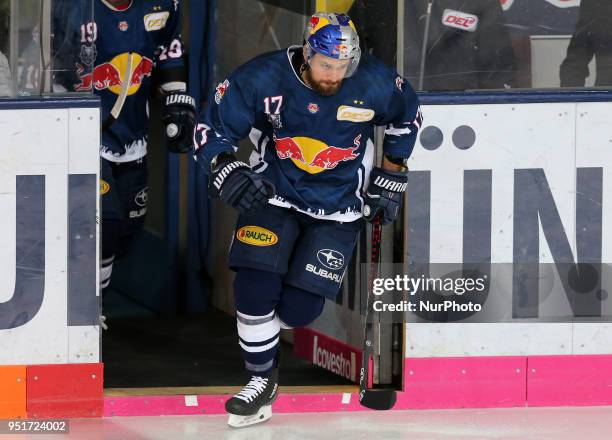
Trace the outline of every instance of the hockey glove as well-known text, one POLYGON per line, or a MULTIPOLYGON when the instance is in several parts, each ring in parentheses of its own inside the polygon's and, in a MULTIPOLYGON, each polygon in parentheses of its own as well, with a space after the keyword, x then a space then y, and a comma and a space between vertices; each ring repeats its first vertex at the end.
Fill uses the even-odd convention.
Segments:
POLYGON ((176 92, 166 95, 165 97, 162 121, 165 127, 167 142, 167 147, 170 152, 177 153, 187 153, 192 149, 193 143, 193 135, 195 124, 195 100, 190 96, 182 92, 176 92))
POLYGON ((367 221, 372 222, 378 213, 381 213, 381 222, 383 225, 393 222, 399 214, 402 205, 403 195, 407 187, 407 173, 387 170, 379 167, 374 167, 370 174, 370 182, 365 194, 364 201, 363 215, 367 221))
POLYGON ((261 175, 253 172, 247 164, 238 160, 231 154, 224 154, 222 160, 215 166, 209 179, 209 192, 213 198, 219 198, 242 214, 263 209, 267 204, 269 199, 275 195, 275 186, 261 175))

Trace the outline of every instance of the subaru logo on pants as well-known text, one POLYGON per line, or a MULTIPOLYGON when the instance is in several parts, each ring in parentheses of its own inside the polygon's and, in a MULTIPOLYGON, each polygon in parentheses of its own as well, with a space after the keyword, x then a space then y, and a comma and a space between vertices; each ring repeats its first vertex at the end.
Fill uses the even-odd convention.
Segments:
POLYGON ((317 256, 319 262, 325 267, 334 270, 338 270, 342 268, 344 264, 344 256, 339 252, 334 250, 328 249, 323 249, 318 251, 317 256))
POLYGON ((137 205, 141 207, 145 207, 147 205, 148 199, 148 186, 141 190, 137 193, 134 200, 137 205))

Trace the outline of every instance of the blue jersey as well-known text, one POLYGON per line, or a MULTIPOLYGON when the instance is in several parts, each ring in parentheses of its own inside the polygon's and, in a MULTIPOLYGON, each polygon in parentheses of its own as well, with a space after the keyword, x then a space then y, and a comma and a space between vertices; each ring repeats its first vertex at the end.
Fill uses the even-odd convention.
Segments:
POLYGON ((156 73, 160 84, 168 83, 181 84, 184 90, 183 45, 180 32, 181 26, 181 8, 178 0, 134 0, 126 10, 116 10, 102 0, 94 0, 92 13, 89 1, 73 0, 61 0, 54 5, 54 59, 55 81, 72 91, 92 91, 100 96, 102 104, 102 121, 107 119, 121 92, 124 79, 129 78, 127 96, 118 119, 102 132, 101 156, 113 162, 126 162, 136 160, 146 155, 148 126, 148 101, 153 83, 152 74, 156 73), (129 54, 131 54, 131 69, 127 69, 129 54))
POLYGON ((233 152, 239 141, 248 136, 255 146, 249 161, 253 170, 264 175, 276 185, 276 195, 269 203, 279 206, 296 209, 316 218, 340 221, 354 221, 362 216, 363 195, 374 161, 374 126, 385 126, 383 150, 387 156, 407 158, 411 155, 421 121, 418 99, 411 86, 395 72, 373 57, 364 56, 355 74, 345 79, 337 93, 330 96, 323 96, 306 85, 295 71, 293 58, 301 57, 301 46, 260 56, 241 66, 217 86, 214 97, 201 115, 195 134, 196 159, 208 174, 213 158, 221 152, 233 152))

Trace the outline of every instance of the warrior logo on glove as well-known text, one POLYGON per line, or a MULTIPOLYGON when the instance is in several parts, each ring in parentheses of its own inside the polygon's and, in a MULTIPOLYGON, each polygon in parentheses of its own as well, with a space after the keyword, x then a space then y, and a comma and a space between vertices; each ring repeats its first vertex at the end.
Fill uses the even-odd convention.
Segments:
POLYGON ((165 126, 168 151, 175 153, 186 153, 192 150, 193 144, 193 135, 195 124, 195 100, 190 96, 181 92, 167 94, 164 103, 164 113, 162 120, 165 126))
POLYGON ((365 219, 370 222, 381 212, 381 222, 383 225, 393 222, 398 216, 402 205, 403 195, 407 188, 407 172, 390 171, 379 167, 374 167, 370 175, 370 183, 365 194, 363 213, 365 219))
POLYGON ((245 163, 236 159, 233 154, 226 153, 220 155, 217 165, 213 168, 209 186, 209 190, 213 197, 217 197, 229 205, 235 208, 240 213, 250 212, 260 210, 266 206, 269 199, 273 197, 276 191, 274 185, 261 175, 253 172, 249 166, 245 163))

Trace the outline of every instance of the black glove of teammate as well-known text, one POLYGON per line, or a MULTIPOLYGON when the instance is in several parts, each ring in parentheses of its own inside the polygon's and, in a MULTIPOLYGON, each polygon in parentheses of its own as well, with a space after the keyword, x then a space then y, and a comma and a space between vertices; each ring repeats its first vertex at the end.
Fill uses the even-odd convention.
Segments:
POLYGON ((393 222, 399 214, 402 205, 403 195, 407 187, 407 173, 387 170, 375 166, 370 173, 370 182, 365 194, 363 214, 365 219, 370 222, 381 212, 381 224, 387 224, 393 222))
POLYGON ((241 214, 262 209, 267 205, 269 199, 275 195, 275 186, 261 175, 251 171, 251 168, 245 163, 240 161, 230 154, 224 154, 222 159, 216 165, 209 180, 209 191, 212 197, 217 197, 229 205, 235 208, 241 214))
POLYGON ((195 125, 195 100, 190 96, 182 92, 174 92, 165 96, 162 120, 165 127, 167 142, 167 147, 170 152, 177 153, 187 153, 192 149, 193 143, 193 133, 195 125))

